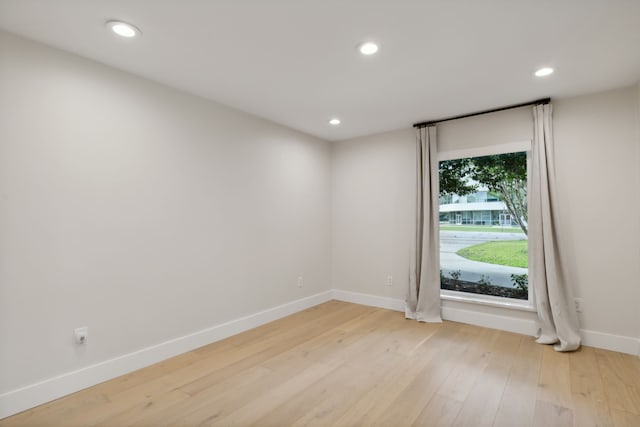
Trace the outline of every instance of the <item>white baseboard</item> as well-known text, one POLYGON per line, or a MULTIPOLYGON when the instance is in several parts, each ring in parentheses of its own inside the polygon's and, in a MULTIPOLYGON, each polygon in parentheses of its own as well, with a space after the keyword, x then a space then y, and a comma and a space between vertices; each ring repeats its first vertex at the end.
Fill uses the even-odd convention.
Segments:
POLYGON ((150 365, 253 328, 328 301, 332 300, 332 291, 326 291, 218 325, 127 354, 11 391, 4 393, 0 395, 0 419, 4 418, 58 398, 150 365))
POLYGON ((379 296, 335 289, 332 291, 333 299, 341 301, 364 305, 386 309, 404 312, 404 300, 379 296))
MULTIPOLYGON (((442 319, 464 323, 532 336, 536 335, 538 328, 534 320, 512 317, 443 306, 442 311, 442 319)), ((633 355, 640 356, 640 339, 586 330, 581 330, 584 345, 633 355)), ((333 289, 333 298, 337 300, 376 307, 404 312, 404 300, 335 289, 333 289)))
POLYGON ((588 346, 625 353, 637 356, 640 356, 640 339, 617 335, 593 331, 582 329, 581 334, 583 339, 582 343, 588 346))

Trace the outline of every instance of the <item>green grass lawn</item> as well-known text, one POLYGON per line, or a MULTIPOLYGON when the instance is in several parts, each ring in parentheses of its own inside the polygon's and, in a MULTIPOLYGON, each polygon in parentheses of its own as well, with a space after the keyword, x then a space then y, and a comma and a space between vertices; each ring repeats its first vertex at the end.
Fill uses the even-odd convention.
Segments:
POLYGON ((441 225, 439 230, 456 231, 481 232, 511 233, 518 233, 523 234, 521 227, 508 227, 480 226, 458 225, 441 225))
POLYGON ((506 241, 487 242, 462 249, 456 253, 465 258, 475 261, 508 266, 528 268, 528 240, 510 240, 506 241))

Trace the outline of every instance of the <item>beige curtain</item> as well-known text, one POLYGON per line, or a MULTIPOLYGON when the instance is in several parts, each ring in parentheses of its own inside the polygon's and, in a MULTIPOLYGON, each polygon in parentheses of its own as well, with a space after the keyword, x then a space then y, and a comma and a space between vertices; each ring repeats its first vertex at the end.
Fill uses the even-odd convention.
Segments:
POLYGON ((440 266, 439 247, 439 206, 438 197, 439 191, 436 134, 436 126, 430 126, 417 129, 416 147, 417 151, 417 166, 416 218, 411 253, 409 287, 405 304, 405 317, 423 322, 441 322, 440 307, 440 277, 439 270, 440 266))
POLYGON ((552 126, 552 106, 548 104, 534 106, 534 137, 532 147, 531 193, 529 197, 530 247, 530 281, 533 287, 540 327, 540 332, 537 342, 544 344, 555 344, 556 351, 571 351, 579 348, 581 341, 578 324, 571 288, 567 280, 559 255, 556 232, 557 228, 557 199, 555 192, 554 152, 552 126))

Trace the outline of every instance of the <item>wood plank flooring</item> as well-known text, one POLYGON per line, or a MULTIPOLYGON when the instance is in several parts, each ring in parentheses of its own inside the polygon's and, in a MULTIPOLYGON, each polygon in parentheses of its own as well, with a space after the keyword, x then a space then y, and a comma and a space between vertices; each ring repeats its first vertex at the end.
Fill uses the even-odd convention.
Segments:
POLYGON ((555 353, 551 347, 535 344, 530 337, 457 323, 425 324, 405 320, 401 313, 336 301, 332 301, 101 384, 0 421, 0 426, 262 426, 467 426, 480 427, 565 426, 588 427, 597 426, 640 427, 640 360, 632 356, 586 347, 575 353, 555 353))

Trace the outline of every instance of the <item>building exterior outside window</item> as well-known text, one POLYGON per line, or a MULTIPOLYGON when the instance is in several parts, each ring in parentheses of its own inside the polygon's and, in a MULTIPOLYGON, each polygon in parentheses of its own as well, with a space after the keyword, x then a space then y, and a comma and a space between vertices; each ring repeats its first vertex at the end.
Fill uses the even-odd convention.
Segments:
POLYGON ((481 188, 478 192, 466 195, 467 196, 449 195, 440 197, 439 217, 441 224, 466 225, 518 226, 517 222, 511 217, 504 203, 497 194, 493 193, 481 188))

